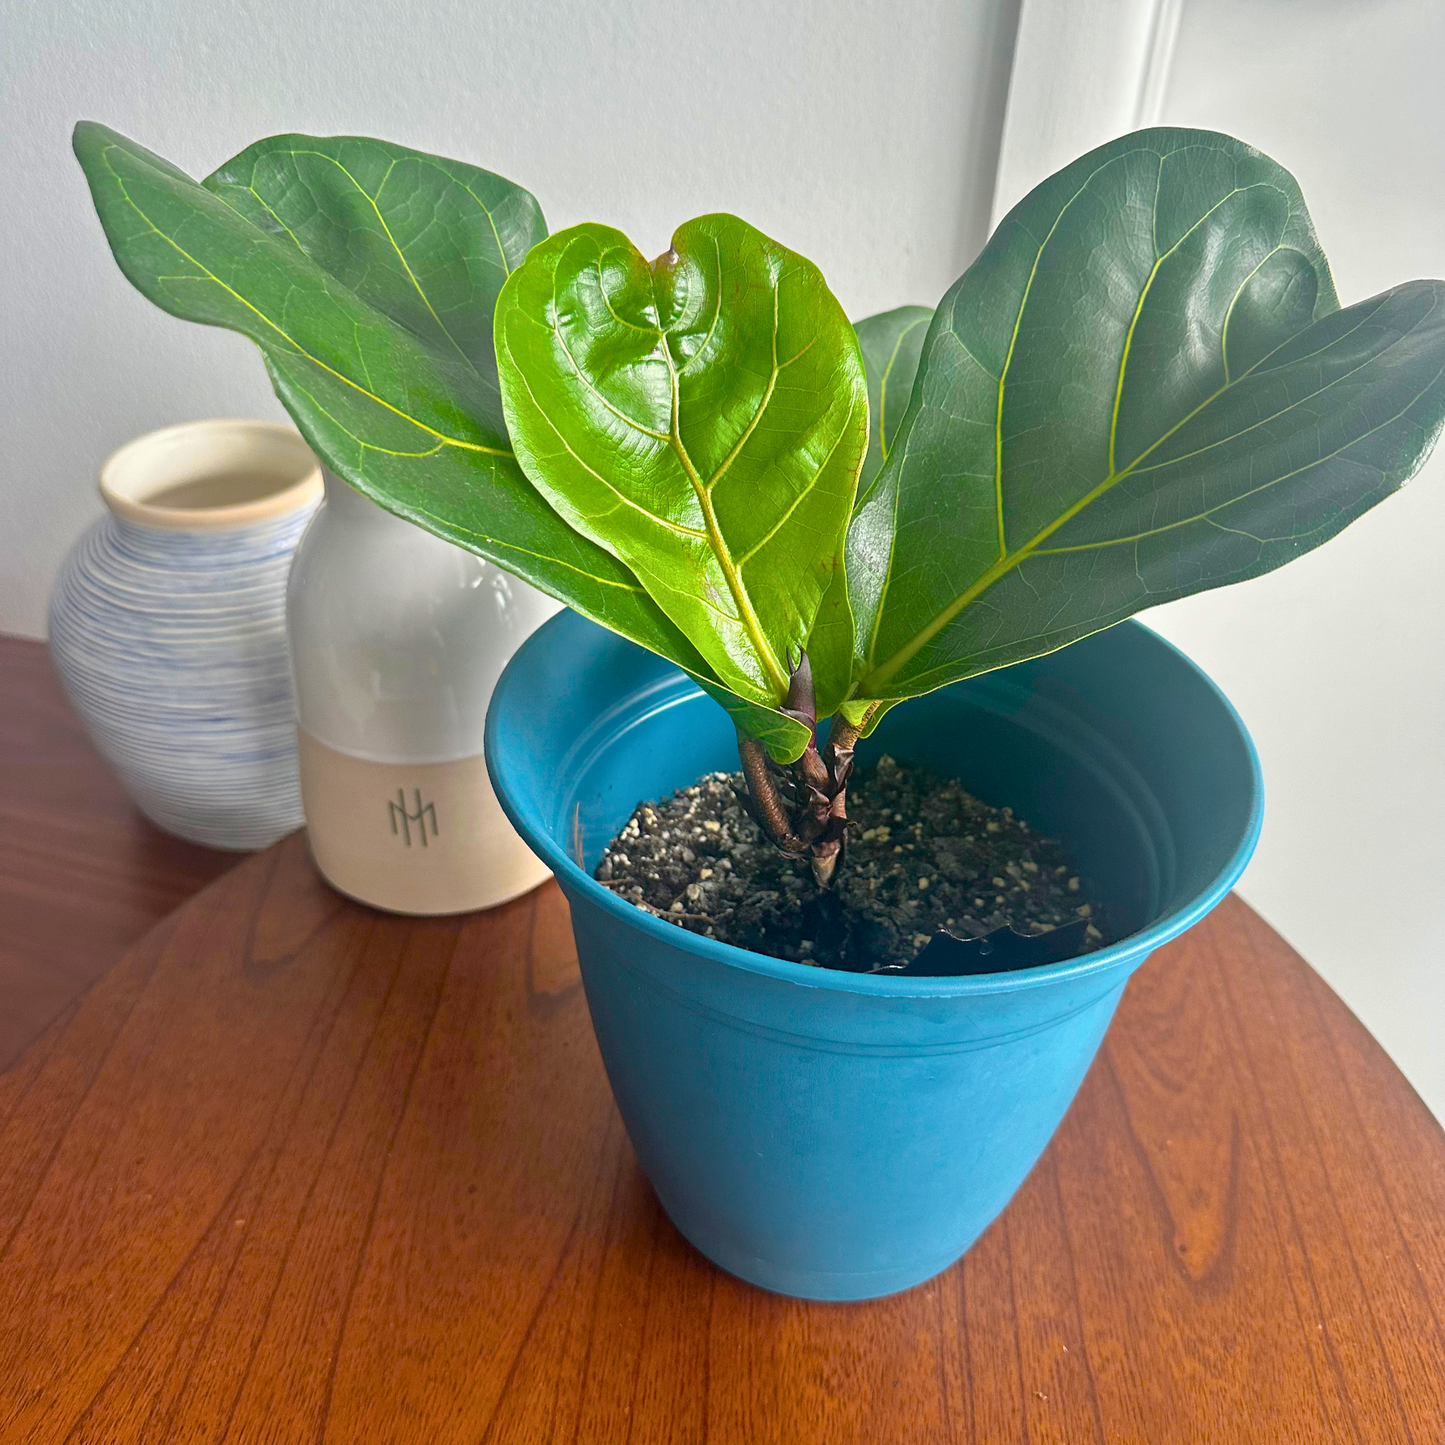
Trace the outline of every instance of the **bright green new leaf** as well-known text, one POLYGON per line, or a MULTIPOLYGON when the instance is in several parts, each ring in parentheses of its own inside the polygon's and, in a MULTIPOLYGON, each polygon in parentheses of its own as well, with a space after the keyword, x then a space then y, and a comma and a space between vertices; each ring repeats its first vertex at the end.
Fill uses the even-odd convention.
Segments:
POLYGON ((572 228, 537 246, 503 288, 495 317, 498 363, 508 427, 526 475, 571 525, 625 563, 733 693, 765 706, 778 704, 787 692, 789 653, 806 645, 825 591, 838 569, 867 436, 867 390, 856 336, 816 267, 732 216, 706 216, 682 225, 666 254, 649 264, 620 232, 594 223, 572 228))
POLYGON ((1445 284, 1415 281, 1342 311, 1296 182, 1281 167, 1239 141, 1207 132, 1159 129, 1128 136, 1086 155, 1038 187, 1008 215, 975 263, 941 302, 923 347, 914 395, 884 464, 850 528, 847 571, 864 662, 852 704, 906 697, 1064 645, 1155 603, 1267 572, 1328 539, 1414 474, 1445 418, 1445 284))

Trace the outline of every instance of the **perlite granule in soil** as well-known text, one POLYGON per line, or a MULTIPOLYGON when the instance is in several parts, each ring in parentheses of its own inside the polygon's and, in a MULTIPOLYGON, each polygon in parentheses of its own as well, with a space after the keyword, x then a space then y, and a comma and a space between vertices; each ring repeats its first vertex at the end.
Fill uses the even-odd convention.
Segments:
POLYGON ((1099 904, 1083 896, 1079 876, 1057 842, 1035 833, 1008 808, 994 809, 970 795, 959 784, 883 755, 873 769, 855 774, 848 787, 848 812, 855 823, 844 864, 828 891, 817 889, 807 859, 788 859, 768 841, 752 815, 742 774, 714 773, 656 803, 642 803, 604 853, 594 876, 621 897, 687 929, 743 948, 793 961, 853 971, 908 964, 940 928, 969 939, 1010 924, 1019 933, 1038 934, 1081 917, 1090 920, 1082 952, 1102 946, 1105 928, 1099 904))

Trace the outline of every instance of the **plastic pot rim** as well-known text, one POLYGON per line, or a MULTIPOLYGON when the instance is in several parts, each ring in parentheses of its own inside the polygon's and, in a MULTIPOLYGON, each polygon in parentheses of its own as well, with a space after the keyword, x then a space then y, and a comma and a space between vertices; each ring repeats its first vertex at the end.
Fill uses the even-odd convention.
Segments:
MULTIPOLYGON (((1262 827, 1264 799, 1262 770, 1254 742, 1237 711, 1218 685, 1178 648, 1150 628, 1152 640, 1175 655, 1204 681, 1245 747, 1251 773, 1252 796, 1249 819, 1237 845, 1210 883, 1184 904, 1139 930, 1095 951, 1063 962, 998 973, 936 978, 857 973, 784 960, 711 939, 662 920, 624 900, 589 875, 547 829, 535 829, 513 805, 501 729, 503 713, 520 704, 515 659, 499 679, 485 723, 485 757, 495 792, 510 822, 550 868, 564 889, 581 893, 588 901, 661 944, 698 958, 801 987, 891 999, 981 996, 1043 987, 1105 973, 1137 959, 1186 931, 1213 909, 1238 881, 1254 850, 1262 827)), ((517 654, 538 643, 553 623, 540 627, 517 654)), ((1144 627, 1134 620, 1115 625, 1144 627)), ((695 684, 677 697, 691 697, 695 684)), ((598 721, 617 715, 610 708, 598 721)), ((554 621, 568 617, 565 610, 554 621)))

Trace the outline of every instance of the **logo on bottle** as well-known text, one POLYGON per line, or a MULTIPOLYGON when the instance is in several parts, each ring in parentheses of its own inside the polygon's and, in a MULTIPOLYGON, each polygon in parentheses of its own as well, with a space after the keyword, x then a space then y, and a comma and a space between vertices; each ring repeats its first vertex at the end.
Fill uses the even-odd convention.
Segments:
POLYGON ((428 824, 431 838, 435 838, 439 835, 434 804, 429 802, 423 805, 419 788, 413 790, 415 802, 414 810, 408 810, 403 789, 397 788, 397 800, 388 804, 392 836, 401 836, 406 847, 412 846, 413 830, 417 836, 421 847, 428 847, 428 824))

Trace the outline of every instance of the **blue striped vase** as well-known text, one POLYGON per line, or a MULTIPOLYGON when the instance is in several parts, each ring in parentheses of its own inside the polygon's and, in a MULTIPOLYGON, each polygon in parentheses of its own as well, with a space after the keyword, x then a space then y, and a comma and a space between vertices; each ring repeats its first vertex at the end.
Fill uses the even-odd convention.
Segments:
POLYGON ((49 605, 49 645, 64 686, 99 750, 111 763, 140 809, 165 831, 214 847, 239 850, 261 848, 303 824, 297 766, 294 701, 285 629, 286 582, 292 554, 323 493, 319 467, 299 435, 287 426, 256 421, 214 420, 173 427, 138 439, 114 454, 101 469, 101 492, 109 512, 81 538, 62 565, 49 605))

